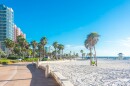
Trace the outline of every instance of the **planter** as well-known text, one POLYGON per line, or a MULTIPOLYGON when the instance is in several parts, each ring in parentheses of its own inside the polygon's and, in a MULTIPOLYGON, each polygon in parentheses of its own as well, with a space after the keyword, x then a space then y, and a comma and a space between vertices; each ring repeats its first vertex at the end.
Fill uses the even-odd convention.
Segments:
POLYGON ((7 65, 9 63, 6 62, 2 62, 2 65, 7 65))

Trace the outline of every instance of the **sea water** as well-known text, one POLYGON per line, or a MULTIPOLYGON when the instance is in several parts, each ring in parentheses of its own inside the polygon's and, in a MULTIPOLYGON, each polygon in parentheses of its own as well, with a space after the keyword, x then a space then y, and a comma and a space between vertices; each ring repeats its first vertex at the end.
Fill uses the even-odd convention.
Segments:
MULTIPOLYGON (((97 59, 107 60, 105 59, 112 60, 117 60, 118 58, 119 57, 111 56, 97 56, 97 59)), ((130 57, 122 57, 124 58, 120 59, 121 60, 130 60, 130 57)), ((89 59, 91 57, 86 57, 86 59, 89 59)))

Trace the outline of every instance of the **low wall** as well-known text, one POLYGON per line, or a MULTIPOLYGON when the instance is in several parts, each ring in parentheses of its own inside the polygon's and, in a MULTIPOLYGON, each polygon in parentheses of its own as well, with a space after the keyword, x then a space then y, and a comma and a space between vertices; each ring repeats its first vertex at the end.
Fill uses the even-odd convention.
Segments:
MULTIPOLYGON (((38 68, 45 70, 45 76, 48 77, 50 74, 57 82, 60 86, 75 86, 69 80, 57 71, 54 70, 52 68, 49 67, 49 65, 41 65, 41 63, 49 63, 49 62, 39 62, 39 64, 38 64, 38 68)), ((54 61, 50 61, 50 63, 53 63, 54 61)), ((57 61, 57 62, 61 62, 61 61, 57 61)), ((56 62, 56 61, 55 61, 56 62)))

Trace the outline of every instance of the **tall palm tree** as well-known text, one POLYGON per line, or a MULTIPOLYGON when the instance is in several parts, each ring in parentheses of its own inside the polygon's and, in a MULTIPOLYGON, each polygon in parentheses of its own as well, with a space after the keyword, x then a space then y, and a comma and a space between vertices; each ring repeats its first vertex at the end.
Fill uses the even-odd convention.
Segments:
POLYGON ((5 55, 4 50, 3 52, 1 48, 0 50, 0 58, 1 60, 1 56, 5 56, 6 54, 5 55))
POLYGON ((83 52, 84 54, 83 50, 80 50, 80 51, 82 55, 82 60, 83 58, 83 52))
POLYGON ((43 47, 41 43, 38 43, 38 47, 40 60, 41 60, 41 54, 43 47))
POLYGON ((95 45, 96 45, 99 39, 99 34, 97 33, 93 33, 95 32, 91 33, 87 36, 87 38, 84 43, 86 48, 89 50, 90 50, 90 65, 92 65, 92 51, 94 48, 94 54, 95 64, 97 67, 97 63, 96 52, 95 45))
POLYGON ((29 45, 26 40, 26 39, 21 36, 18 36, 17 38, 17 42, 21 48, 19 49, 21 49, 20 52, 22 52, 23 58, 24 58, 25 53, 27 50, 28 45, 29 45))
POLYGON ((33 52, 33 50, 32 49, 28 49, 27 52, 28 57, 32 56, 33 52))
MULTIPOLYGON (((12 53, 13 52, 13 49, 15 47, 15 43, 14 43, 15 42, 7 38, 4 40, 4 43, 7 49, 8 48, 10 51, 12 53)), ((7 51, 7 52, 9 52, 7 51)), ((7 55, 9 54, 9 53, 7 55)))
POLYGON ((15 46, 13 51, 14 51, 15 54, 20 55, 20 53, 21 47, 15 46))
POLYGON ((61 45, 62 55, 63 56, 64 45, 61 45))
POLYGON ((21 53, 23 56, 24 58, 25 53, 27 55, 28 54, 28 50, 30 46, 26 39, 24 38, 20 35, 18 37, 17 35, 16 46, 15 45, 16 49, 15 47, 17 53, 17 49, 20 53, 19 54, 21 53), (18 48, 19 48, 19 49, 18 50, 18 48))
POLYGON ((55 55, 56 59, 58 59, 57 56, 57 54, 58 42, 54 42, 53 45, 53 46, 55 50, 55 55))
MULTIPOLYGON (((65 45, 59 44, 57 48, 59 49, 59 51, 60 55, 61 55, 61 51, 62 49, 62 54, 63 56, 63 52, 64 46, 65 45)), ((61 56, 60 56, 60 57, 61 57, 61 56)))
POLYGON ((17 41, 17 43, 21 43, 20 42, 23 37, 20 35, 18 36, 17 37, 16 43, 17 41))
POLYGON ((72 51, 70 51, 69 55, 70 53, 70 57, 71 55, 72 51))
POLYGON ((86 57, 86 53, 83 53, 83 57, 85 58, 86 57))
POLYGON ((31 44, 33 48, 33 59, 35 56, 36 50, 37 44, 37 43, 34 39, 31 43, 31 44))
POLYGON ((44 50, 46 43, 47 45, 47 38, 46 37, 42 37, 40 41, 41 45, 42 43, 43 49, 43 57, 45 57, 45 48, 44 50))

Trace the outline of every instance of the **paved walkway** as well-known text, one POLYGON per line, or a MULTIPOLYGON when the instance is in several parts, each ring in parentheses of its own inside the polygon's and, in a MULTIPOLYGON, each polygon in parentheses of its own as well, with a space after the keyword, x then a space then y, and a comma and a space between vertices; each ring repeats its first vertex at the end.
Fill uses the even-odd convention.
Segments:
POLYGON ((59 86, 53 78, 45 78, 44 71, 39 69, 35 69, 37 68, 34 66, 30 63, 31 64, 27 63, 21 63, 12 65, 4 66, 0 66, 0 86, 59 86))

